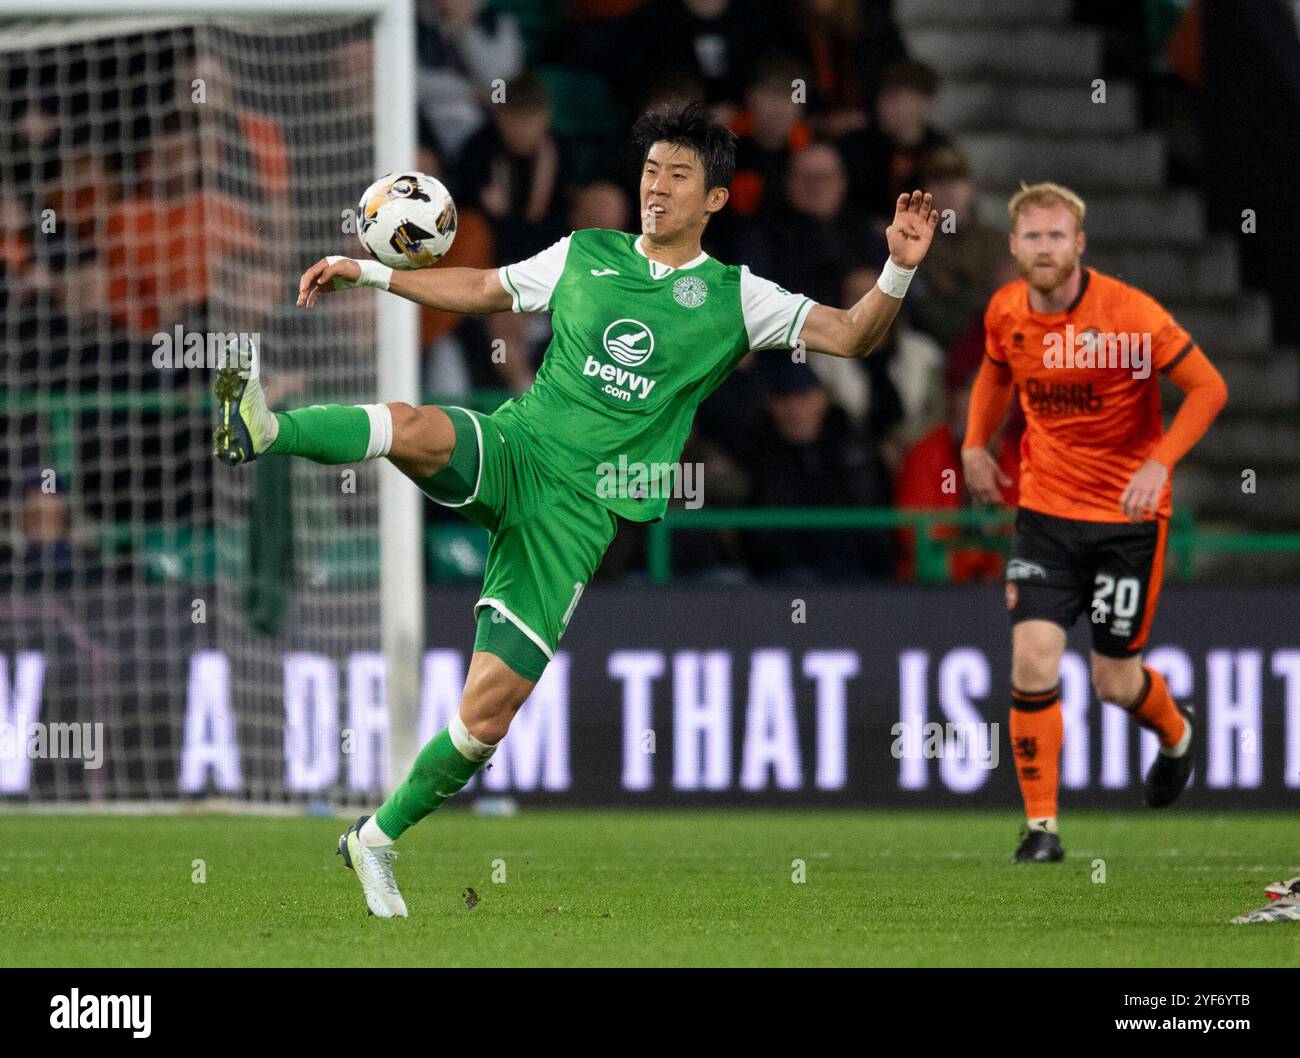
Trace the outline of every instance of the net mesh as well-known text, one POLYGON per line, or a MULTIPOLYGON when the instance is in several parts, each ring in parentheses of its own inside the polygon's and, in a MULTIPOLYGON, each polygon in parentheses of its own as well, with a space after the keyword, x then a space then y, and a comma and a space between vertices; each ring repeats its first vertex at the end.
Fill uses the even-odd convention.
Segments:
POLYGON ((262 349, 265 379, 276 407, 376 400, 374 293, 327 299, 309 314, 293 307, 297 278, 305 266, 327 253, 360 253, 344 213, 373 177, 373 25, 369 19, 283 17, 242 20, 48 20, 0 25, 0 372, 0 482, 4 531, 0 571, 0 796, 28 800, 168 799, 226 794, 258 803, 371 796, 383 782, 382 666, 374 666, 378 643, 378 488, 374 465, 342 468, 266 459, 232 471, 211 459, 211 367, 228 334, 255 335, 262 349), (55 723, 86 740, 79 756, 52 744, 55 723), (101 767, 85 759, 100 736, 101 767))

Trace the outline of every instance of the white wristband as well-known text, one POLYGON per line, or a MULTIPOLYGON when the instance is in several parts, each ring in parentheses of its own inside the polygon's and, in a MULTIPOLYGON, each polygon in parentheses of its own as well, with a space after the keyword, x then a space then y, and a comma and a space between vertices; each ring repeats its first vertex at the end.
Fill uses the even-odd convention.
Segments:
POLYGON ((891 258, 887 258, 886 262, 876 285, 888 296, 901 299, 905 296, 909 285, 916 271, 915 267, 909 269, 901 268, 894 263, 891 258))
MULTIPOLYGON (((351 289, 357 287, 371 287, 387 291, 390 285, 393 269, 377 261, 353 258, 360 268, 360 277, 356 280, 334 279, 334 289, 351 289)), ((331 265, 345 258, 340 255, 330 255, 325 259, 331 265)))

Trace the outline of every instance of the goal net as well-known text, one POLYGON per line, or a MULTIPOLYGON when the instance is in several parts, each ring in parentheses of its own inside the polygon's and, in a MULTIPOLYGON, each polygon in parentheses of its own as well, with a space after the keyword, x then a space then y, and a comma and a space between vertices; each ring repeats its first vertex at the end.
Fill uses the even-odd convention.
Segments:
MULTIPOLYGON (((0 800, 12 803, 148 803, 220 798, 259 808, 375 800, 391 772, 385 647, 392 651, 394 623, 381 606, 383 536, 394 524, 380 497, 392 493, 375 463, 341 468, 273 458, 233 470, 213 462, 212 371, 232 334, 257 340, 274 406, 378 400, 404 398, 402 325, 370 292, 324 300, 309 314, 294 307, 297 278, 306 265, 330 252, 360 253, 348 211, 390 149, 376 104, 376 70, 396 67, 381 13, 311 15, 281 3, 254 17, 242 13, 0 20, 0 520, 0 800)), ((407 595, 419 595, 419 562, 405 572, 407 595)), ((419 622, 403 626, 408 651, 419 622)))

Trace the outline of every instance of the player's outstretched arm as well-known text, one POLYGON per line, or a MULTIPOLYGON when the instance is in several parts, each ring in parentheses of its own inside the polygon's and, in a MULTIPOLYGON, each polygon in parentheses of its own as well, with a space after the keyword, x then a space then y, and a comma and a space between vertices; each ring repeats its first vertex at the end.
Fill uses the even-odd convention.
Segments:
POLYGON ((512 305, 511 296, 501 283, 496 269, 444 268, 397 271, 374 261, 362 261, 332 256, 319 261, 304 272, 300 280, 297 305, 310 309, 321 295, 330 291, 365 286, 386 290, 422 305, 448 312, 486 314, 509 310, 512 305))
POLYGON ((1185 393, 1185 397, 1168 430, 1142 466, 1134 473, 1121 497, 1121 508, 1130 521, 1139 522, 1153 515, 1172 468, 1202 437, 1227 401, 1227 387, 1222 377, 1199 348, 1194 348, 1165 375, 1185 393))
POLYGON ((838 309, 819 304, 810 309, 799 338, 809 350, 844 357, 863 357, 873 351, 887 332, 898 312, 911 277, 929 249, 940 215, 933 209, 932 196, 918 190, 899 196, 894 221, 886 231, 890 254, 877 285, 855 305, 847 309, 838 309))
POLYGON ((986 356, 977 374, 969 400, 966 433, 961 454, 964 480, 970 494, 978 502, 997 505, 1002 502, 1002 489, 1012 483, 988 449, 989 442, 1005 416, 1013 395, 1013 381, 1010 369, 986 356))

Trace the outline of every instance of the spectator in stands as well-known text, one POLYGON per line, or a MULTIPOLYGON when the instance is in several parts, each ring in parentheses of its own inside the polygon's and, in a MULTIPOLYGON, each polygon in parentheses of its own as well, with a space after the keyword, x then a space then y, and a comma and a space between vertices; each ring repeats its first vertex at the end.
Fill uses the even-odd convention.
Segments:
MULTIPOLYGON (((815 372, 832 393, 835 403, 846 411, 851 421, 879 440, 882 455, 890 468, 897 468, 910 446, 944 416, 944 357, 942 349, 928 336, 912 328, 904 314, 900 314, 875 350, 866 358, 856 359, 816 356, 809 358, 815 372)), ((869 292, 879 278, 879 269, 873 265, 852 269, 845 277, 839 304, 853 304, 869 292)))
POLYGON ((815 142, 791 156, 782 184, 783 199, 760 222, 748 225, 737 238, 736 256, 755 272, 823 304, 839 304, 843 277, 849 270, 869 262, 879 264, 889 254, 886 242, 874 229, 866 211, 847 205, 848 178, 838 150, 829 142, 815 142))
MULTIPOLYGON (((561 153, 549 130, 551 111, 546 85, 533 74, 526 74, 505 86, 505 101, 491 106, 492 121, 467 141, 452 189, 459 203, 482 211, 490 228, 495 258, 498 263, 518 262, 539 252, 570 231, 562 211, 565 190, 561 153)), ((535 375, 531 318, 523 314, 501 313, 485 318, 484 327, 494 354, 491 361, 501 381, 515 393, 526 389, 535 375)))
POLYGON ((869 128, 848 132, 840 144, 852 177, 850 192, 852 199, 872 212, 883 217, 892 217, 897 195, 919 187, 919 166, 929 152, 948 143, 948 138, 932 125, 934 99, 938 85, 938 76, 931 68, 919 62, 904 60, 891 65, 883 73, 876 103, 876 122, 869 128))
POLYGON ((746 92, 746 109, 734 119, 731 127, 739 139, 736 157, 736 173, 731 186, 727 212, 737 217, 754 216, 778 194, 790 156, 807 146, 811 139, 803 104, 797 100, 795 83, 803 78, 805 72, 796 64, 784 59, 768 59, 760 65, 746 92))
POLYGON ((103 567, 97 550, 78 543, 73 537, 71 513, 65 491, 50 470, 30 473, 23 482, 17 524, 17 545, 7 558, 0 556, 0 587, 19 586, 23 592, 59 591, 69 589, 75 584, 97 583, 103 577, 103 567))
POLYGON ((120 200, 121 192, 119 177, 111 171, 100 152, 87 148, 77 150, 65 159, 58 170, 44 186, 44 205, 53 210, 56 223, 55 234, 63 240, 73 239, 85 246, 94 246, 102 238, 106 218, 113 204, 120 200))
MULTIPOLYGON (((62 390, 69 384, 69 364, 75 342, 58 296, 63 288, 63 248, 69 244, 54 234, 42 234, 18 195, 0 191, 0 338, 8 380, 20 386, 40 385, 51 390, 62 390)), ((39 429, 39 423, 32 422, 33 429, 39 429)))
POLYGON ((533 74, 526 74, 505 86, 505 100, 490 107, 492 120, 466 143, 453 189, 459 203, 482 209, 491 224, 498 258, 505 262, 521 260, 545 248, 568 231, 563 224, 562 204, 564 181, 560 151, 549 130, 551 115, 549 97, 545 84, 533 74))
MULTIPOLYGON (((766 420, 754 441, 753 460, 748 469, 755 503, 764 506, 881 506, 889 503, 889 478, 869 438, 855 428, 807 365, 773 353, 759 366, 766 388, 766 420)), ((884 532, 802 530, 759 530, 748 535, 748 547, 756 574, 810 582, 864 576, 891 576, 894 566, 894 546, 891 534, 884 532)))
POLYGON ((946 348, 967 328, 974 316, 981 315, 993 291, 1016 277, 1014 261, 1007 251, 1006 233, 980 221, 976 206, 976 188, 966 156, 954 147, 946 146, 935 149, 921 166, 921 186, 932 194, 942 219, 923 270, 918 273, 916 296, 908 301, 913 321, 946 348))
MULTIPOLYGON (((0 346, 6 390, 21 393, 42 385, 47 392, 66 390, 69 347, 67 321, 57 310, 53 294, 53 277, 49 268, 38 259, 34 247, 37 236, 32 226, 29 207, 20 196, 3 188, 0 192, 0 346)), ((0 428, 13 443, 6 463, 9 467, 40 459, 41 443, 48 427, 43 414, 21 410, 6 401, 0 428)))
POLYGON ((37 262, 33 249, 29 214, 23 202, 17 195, 7 191, 0 192, 0 267, 6 280, 4 288, 6 296, 16 302, 21 299, 25 291, 39 280, 36 274, 37 262))
POLYGON ((652 60, 660 80, 681 83, 687 78, 700 87, 696 95, 710 104, 718 121, 731 122, 743 105, 742 90, 751 80, 755 58, 774 53, 780 44, 777 20, 754 13, 751 2, 743 0, 672 0, 644 8, 637 17, 644 27, 642 38, 653 49, 652 60))
POLYGON ((247 262, 264 260, 268 252, 243 204, 227 193, 199 185, 198 173, 200 162, 198 141, 188 132, 164 132, 149 143, 138 159, 139 192, 109 209, 101 254, 109 273, 108 297, 111 319, 134 337, 148 342, 160 329, 197 320, 196 310, 206 305, 209 293, 210 264, 237 253, 247 262))
MULTIPOLYGON (((361 35, 336 48, 333 53, 328 73, 331 101, 339 120, 366 124, 374 119, 374 49, 368 36, 361 35)), ((369 145, 359 144, 358 148, 369 145)))
MULTIPOLYGON (((747 473, 720 444, 696 428, 688 437, 681 455, 682 478, 669 504, 670 510, 695 509, 703 503, 713 509, 741 507, 749 501, 750 487, 747 473)), ((722 583, 743 583, 749 579, 743 537, 733 529, 711 532, 698 531, 674 533, 671 540, 671 558, 674 575, 722 583)), ((642 560, 646 550, 647 523, 624 522, 606 554, 599 571, 600 580, 607 580, 626 574, 642 560)))
POLYGON ((212 139, 218 139, 217 149, 224 151, 226 157, 210 159, 219 164, 206 176, 222 181, 223 189, 233 193, 265 195, 283 194, 289 188, 290 170, 285 132, 280 122, 252 108, 236 96, 230 67, 213 53, 200 56, 191 56, 176 65, 175 103, 178 113, 187 116, 177 127, 194 128, 202 108, 203 120, 219 124, 220 135, 203 137, 204 149, 213 149, 212 139))
POLYGON ((621 231, 639 230, 639 226, 632 228, 632 204, 625 189, 617 184, 606 181, 595 181, 576 190, 569 216, 569 230, 580 230, 588 228, 598 228, 621 231))
POLYGON ((569 66, 598 76, 625 111, 635 116, 664 98, 701 99, 718 107, 719 120, 727 121, 742 102, 742 92, 749 81, 753 59, 775 49, 781 25, 758 0, 659 0, 651 3, 629 0, 569 0, 569 20, 560 44, 562 60, 569 66))
POLYGON ((835 137, 870 125, 870 104, 876 93, 878 72, 906 55, 904 45, 890 13, 890 0, 799 0, 785 5, 788 15, 787 49, 810 73, 808 102, 816 114, 814 121, 819 132, 835 137))
POLYGON ((294 244, 298 219, 291 198, 290 164, 285 129, 280 121, 252 107, 236 93, 231 68, 215 54, 189 55, 176 64, 174 87, 174 112, 164 121, 164 131, 182 134, 202 150, 201 184, 205 191, 218 193, 237 203, 254 219, 267 254, 280 255, 275 265, 289 271, 298 264, 282 254, 294 244), (200 136, 200 120, 205 132, 200 136))
MULTIPOLYGON (((927 511, 953 511, 975 507, 964 485, 960 452, 965 435, 967 410, 975 372, 967 372, 964 377, 950 372, 946 420, 920 439, 907 454, 897 477, 894 503, 902 510, 927 511)), ((947 543, 947 574, 951 580, 1000 580, 1004 566, 1003 549, 993 545, 993 538, 1008 535, 1003 530, 966 528, 950 525, 936 525, 929 530, 929 539, 947 543)), ((1003 432, 993 443, 1000 469, 1014 484, 1001 490, 1009 509, 1016 506, 1018 490, 1018 445, 1003 432)), ((915 535, 913 530, 900 531, 899 580, 913 581, 917 574, 915 535)))
MULTIPOLYGON (((766 420, 765 406, 766 390, 758 369, 759 356, 751 352, 741 359, 736 368, 700 406, 695 423, 696 430, 702 438, 720 449, 730 461, 743 467, 752 464, 755 458, 754 446, 766 420)), ((764 352, 762 357, 781 356, 780 352, 764 352)))
POLYGON ((6 160, 5 183, 23 193, 31 194, 54 178, 59 170, 59 152, 73 147, 64 124, 59 120, 57 95, 37 99, 23 99, 16 93, 11 92, 5 102, 4 120, 0 122, 0 149, 6 160))
MULTIPOLYGON (((108 320, 107 272, 90 247, 78 243, 72 218, 58 215, 55 231, 43 233, 9 195, 0 195, 0 327, 8 382, 19 392, 38 390, 50 393, 96 389, 143 389, 157 384, 159 374, 151 368, 148 347, 131 341, 108 320)), ((97 474, 104 462, 99 443, 109 422, 127 422, 129 414, 102 408, 80 413, 78 462, 84 474, 79 482, 82 497, 87 495, 86 478, 97 474)), ((35 463, 48 440, 52 421, 33 412, 15 414, 2 425, 17 444, 11 455, 15 463, 35 463)), ((56 502, 37 495, 46 482, 42 479, 17 491, 33 511, 56 502)), ((19 571, 19 583, 39 582, 50 562, 32 560, 30 577, 19 571)), ((150 445, 144 431, 137 431, 133 457, 150 445)), ((130 420, 138 427, 142 417, 130 420)))
MULTIPOLYGON (((329 57, 326 75, 329 87, 329 120, 341 128, 357 128, 363 135, 345 135, 317 146, 322 153, 317 162, 314 186, 303 186, 298 208, 303 208, 309 200, 307 195, 328 195, 330 200, 354 204, 365 185, 380 174, 374 173, 374 147, 367 133, 374 128, 374 51, 368 35, 360 35, 334 49, 329 57)), ((433 143, 431 132, 417 149, 417 163, 420 170, 441 178, 441 168, 433 152, 423 147, 433 143)))
MULTIPOLYGON (((500 372, 502 365, 493 363, 483 318, 420 307, 420 340, 425 362, 424 384, 427 391, 441 396, 463 398, 473 389, 500 388, 504 383, 500 372)), ((480 209, 458 209, 457 233, 451 249, 435 267, 463 267, 485 269, 496 267, 502 263, 496 256, 490 224, 480 209)))
POLYGON ((509 83, 521 75, 524 68, 524 42, 514 15, 487 6, 483 0, 421 0, 417 8, 416 35, 418 62, 418 102, 423 122, 432 134, 434 142, 428 145, 450 164, 454 164, 466 142, 486 123, 485 104, 491 95, 494 82, 509 83))
POLYGON ((38 380, 45 385, 75 389, 109 386, 124 389, 151 389, 159 384, 158 373, 151 364, 152 347, 141 341, 132 342, 122 330, 113 326, 108 313, 108 273, 92 249, 61 242, 52 255, 52 301, 39 323, 40 338, 28 344, 22 359, 27 382, 38 380))

